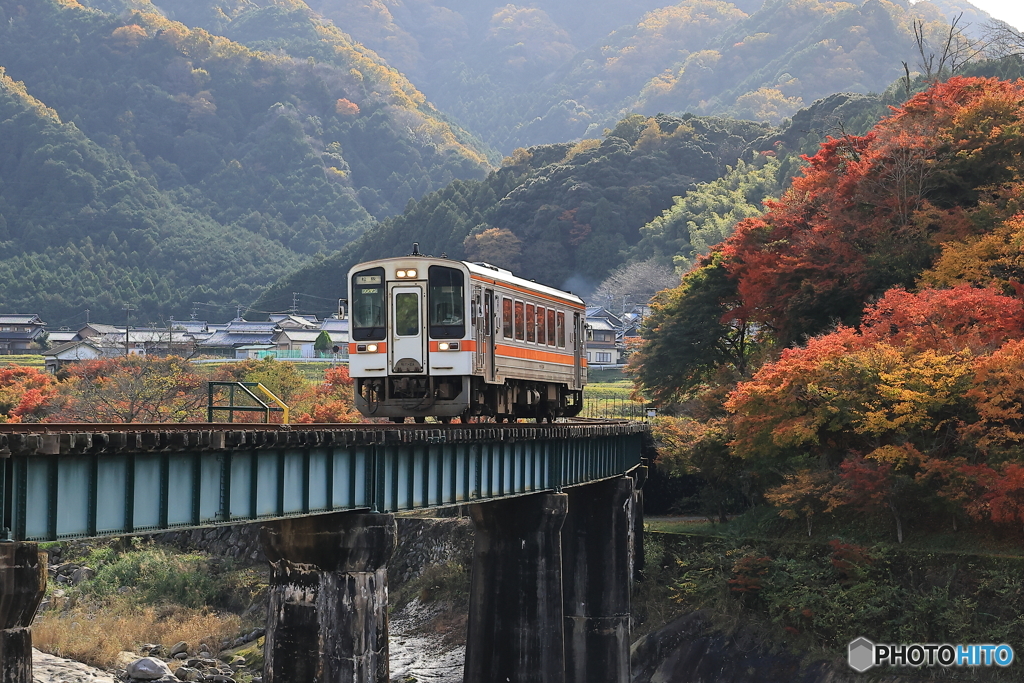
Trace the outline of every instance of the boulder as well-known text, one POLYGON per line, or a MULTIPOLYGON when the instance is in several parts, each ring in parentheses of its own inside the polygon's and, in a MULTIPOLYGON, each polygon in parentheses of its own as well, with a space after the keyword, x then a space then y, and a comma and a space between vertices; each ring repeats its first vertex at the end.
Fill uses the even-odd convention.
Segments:
POLYGON ((143 657, 132 662, 126 667, 126 672, 130 678, 143 681, 154 681, 173 675, 170 669, 163 661, 150 657, 143 657))

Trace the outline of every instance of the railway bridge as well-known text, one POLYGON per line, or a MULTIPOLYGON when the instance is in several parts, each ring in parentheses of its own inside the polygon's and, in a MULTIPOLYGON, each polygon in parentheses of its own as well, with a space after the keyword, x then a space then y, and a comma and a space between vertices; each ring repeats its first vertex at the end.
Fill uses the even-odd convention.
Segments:
POLYGON ((635 564, 642 558, 640 489, 646 473, 641 458, 644 423, 575 421, 548 425, 241 425, 237 424, 137 425, 45 424, 0 426, 0 674, 2 683, 31 683, 31 623, 45 588, 46 563, 36 547, 39 541, 132 534, 262 521, 261 537, 271 568, 264 679, 266 683, 387 683, 388 665, 386 565, 396 543, 395 512, 468 504, 476 530, 465 670, 465 683, 626 683, 629 679, 629 591, 635 564))

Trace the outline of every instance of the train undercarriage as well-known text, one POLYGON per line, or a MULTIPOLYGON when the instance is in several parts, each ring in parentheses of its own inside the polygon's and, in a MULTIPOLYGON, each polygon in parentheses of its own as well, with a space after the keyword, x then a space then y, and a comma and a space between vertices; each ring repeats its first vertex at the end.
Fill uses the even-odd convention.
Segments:
POLYGON ((509 379, 503 384, 485 383, 482 378, 470 376, 411 376, 393 375, 388 377, 356 379, 355 405, 364 415, 390 419, 394 422, 403 422, 410 416, 417 422, 424 422, 427 416, 436 416, 439 421, 447 423, 458 417, 463 422, 470 422, 485 418, 492 418, 497 422, 512 422, 523 418, 550 422, 559 417, 572 417, 578 415, 583 407, 582 390, 571 390, 564 384, 509 379))

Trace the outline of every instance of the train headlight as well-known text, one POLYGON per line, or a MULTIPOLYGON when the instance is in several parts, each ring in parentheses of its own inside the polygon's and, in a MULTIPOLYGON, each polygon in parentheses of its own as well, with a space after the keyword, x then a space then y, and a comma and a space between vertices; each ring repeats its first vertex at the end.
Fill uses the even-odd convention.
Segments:
POLYGON ((377 344, 368 344, 365 350, 369 353, 376 353, 378 349, 378 348, 377 344))
POLYGON ((458 351, 460 346, 458 342, 438 342, 438 351, 458 351))
POLYGON ((402 270, 396 270, 396 277, 400 279, 413 279, 417 277, 418 273, 416 269, 406 269, 402 270))

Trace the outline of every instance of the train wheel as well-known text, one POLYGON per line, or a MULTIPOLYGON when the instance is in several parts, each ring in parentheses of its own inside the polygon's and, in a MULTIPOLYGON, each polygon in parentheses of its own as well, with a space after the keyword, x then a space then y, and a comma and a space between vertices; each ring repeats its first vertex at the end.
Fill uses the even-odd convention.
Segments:
POLYGON ((438 417, 439 422, 443 424, 450 424, 452 421, 452 417, 448 416, 442 416, 438 417))
POLYGON ((393 423, 400 424, 402 424, 406 421, 404 417, 392 417, 388 419, 393 423))
POLYGON ((414 422, 418 424, 424 424, 426 420, 425 416, 415 416, 414 418, 414 422))

